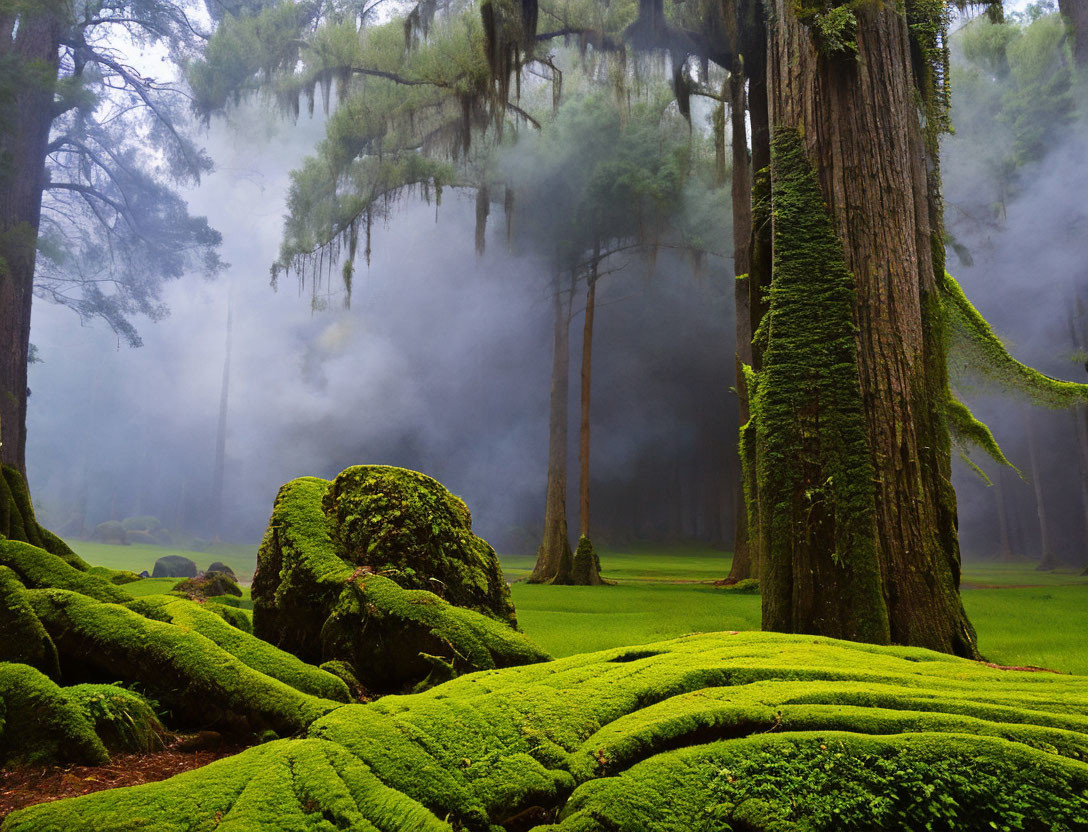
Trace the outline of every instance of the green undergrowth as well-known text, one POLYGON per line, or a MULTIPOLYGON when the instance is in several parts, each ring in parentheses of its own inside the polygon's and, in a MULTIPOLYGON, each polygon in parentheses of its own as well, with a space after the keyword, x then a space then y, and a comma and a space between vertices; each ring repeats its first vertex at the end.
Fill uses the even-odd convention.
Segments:
POLYGON ((35 668, 19 663, 0 663, 0 765, 6 767, 51 764, 58 762, 95 765, 109 762, 107 749, 78 704, 66 697, 62 688, 35 668))
POLYGON ((1088 802, 1088 680, 1080 677, 1002 670, 922 649, 881 647, 814 637, 763 633, 714 633, 465 675, 419 694, 385 697, 371 704, 343 706, 312 722, 303 740, 272 743, 161 783, 41 805, 9 816, 3 832, 69 832, 135 829, 154 817, 157 829, 293 829, 470 830, 529 829, 554 817, 557 830, 615 830, 958 829, 1038 829, 1083 829, 1088 802))
POLYGON ((102 684, 79 684, 62 689, 64 696, 81 711, 109 751, 148 752, 163 748, 164 728, 151 704, 139 694, 118 685, 102 684))

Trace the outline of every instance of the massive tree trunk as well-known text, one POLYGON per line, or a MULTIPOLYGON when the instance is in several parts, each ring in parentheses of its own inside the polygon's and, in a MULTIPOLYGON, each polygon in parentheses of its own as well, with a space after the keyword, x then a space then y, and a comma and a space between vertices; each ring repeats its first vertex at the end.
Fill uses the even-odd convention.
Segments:
POLYGON ((61 22, 52 2, 15 15, 0 13, 0 64, 12 97, 0 114, 0 157, 4 157, 0 181, 0 442, 0 460, 17 468, 25 476, 26 415, 28 390, 27 377, 33 283, 43 187, 46 183, 45 165, 49 133, 53 117, 53 85, 57 72, 61 22))
POLYGON ((837 7, 836 12, 857 17, 856 56, 848 46, 839 52, 816 14, 804 25, 788 0, 775 0, 768 40, 768 94, 774 153, 771 169, 774 265, 762 368, 757 396, 759 507, 762 535, 763 625, 766 629, 915 645, 971 657, 979 653, 958 594, 960 568, 949 438, 943 407, 948 392, 944 348, 938 327, 936 275, 944 266, 936 143, 944 91, 940 60, 941 6, 930 12, 887 4, 837 7), (933 34, 934 44, 911 43, 912 33, 933 34), (924 134, 918 101, 927 115, 924 134))
POLYGON ((566 495, 567 469, 569 384, 569 335, 574 276, 569 287, 563 286, 561 277, 556 277, 554 299, 554 329, 553 362, 550 399, 548 471, 545 513, 544 535, 529 583, 569 584, 572 580, 573 557, 569 542, 566 495))

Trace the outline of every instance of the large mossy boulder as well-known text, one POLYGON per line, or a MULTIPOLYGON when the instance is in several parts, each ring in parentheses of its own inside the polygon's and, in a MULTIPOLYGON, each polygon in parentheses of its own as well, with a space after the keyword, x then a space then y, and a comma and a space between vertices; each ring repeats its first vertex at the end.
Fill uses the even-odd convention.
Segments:
POLYGON ((163 782, 35 806, 8 816, 2 832, 118 832, 139 829, 148 817, 161 829, 372 830, 407 832, 530 830, 537 832, 769 832, 1053 830, 1088 829, 1088 678, 1007 670, 919 649, 869 646, 823 638, 765 633, 717 633, 463 676, 426 692, 341 707, 314 721, 302 739, 274 742, 163 782))
POLYGON ((152 573, 152 578, 165 578, 169 577, 180 578, 195 578, 197 574, 197 565, 192 559, 179 555, 167 555, 156 560, 152 573))
POLYGON ((255 634, 315 664, 336 659, 348 663, 367 690, 381 692, 401 690, 428 679, 435 670, 440 675, 543 661, 549 657, 513 628, 514 610, 493 548, 472 533, 467 507, 433 479, 417 473, 383 466, 361 466, 348 469, 332 482, 310 477, 293 480, 280 489, 260 551, 252 588, 255 634))
POLYGON ((196 599, 206 599, 221 596, 229 596, 242 597, 242 591, 234 577, 221 572, 207 572, 196 577, 187 579, 174 586, 172 591, 196 599))

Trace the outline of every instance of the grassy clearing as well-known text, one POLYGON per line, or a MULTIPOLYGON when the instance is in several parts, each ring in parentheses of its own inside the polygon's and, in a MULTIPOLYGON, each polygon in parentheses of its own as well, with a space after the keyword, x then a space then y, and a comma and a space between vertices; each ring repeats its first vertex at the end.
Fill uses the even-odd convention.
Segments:
POLYGON ((195 561, 199 570, 204 570, 213 562, 220 561, 231 567, 241 582, 251 581, 256 563, 256 546, 247 544, 214 544, 202 553, 173 547, 138 544, 123 546, 76 540, 67 540, 69 546, 92 565, 137 572, 152 571, 156 560, 167 555, 180 555, 195 561))
MULTIPOLYGON (((644 548, 627 551, 604 551, 601 555, 605 575, 619 583, 612 587, 549 587, 524 584, 536 558, 524 555, 502 556, 502 566, 508 579, 516 581, 511 591, 521 628, 545 650, 558 657, 621 646, 647 643, 694 632, 755 629, 759 627, 760 597, 735 594, 707 585, 729 573, 731 554, 693 546, 667 550, 644 548)), ((964 604, 977 630, 983 652, 991 661, 1008 665, 1033 665, 1088 675, 1088 651, 1083 648, 1083 634, 1088 632, 1088 579, 1072 568, 1038 573, 1032 563, 979 563, 968 563, 964 570, 964 604)), ((256 547, 224 544, 204 553, 179 552, 164 546, 115 546, 77 541, 73 548, 90 563, 117 569, 150 570, 156 558, 177 552, 193 559, 201 569, 217 558, 229 564, 245 582, 252 577, 256 547)), ((135 596, 168 593, 176 579, 148 579, 124 586, 135 596)))

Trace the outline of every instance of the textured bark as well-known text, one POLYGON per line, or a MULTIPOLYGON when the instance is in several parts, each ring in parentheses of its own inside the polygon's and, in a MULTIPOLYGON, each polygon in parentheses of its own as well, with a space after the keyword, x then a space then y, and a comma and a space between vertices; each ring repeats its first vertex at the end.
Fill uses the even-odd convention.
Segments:
POLYGON ((573 287, 567 288, 557 278, 554 297, 554 335, 549 424, 549 451, 544 533, 534 569, 529 579, 530 583, 570 584, 572 578, 573 555, 570 547, 566 511, 569 381, 569 346, 570 310, 573 287))
POLYGON ((1088 0, 1059 0, 1059 9, 1071 30, 1072 40, 1072 49, 1075 65, 1080 69, 1088 68, 1088 0))
MULTIPOLYGON (((741 365, 752 365, 752 343, 751 314, 749 299, 749 273, 752 224, 752 193, 750 159, 747 139, 745 77, 740 67, 735 67, 729 80, 732 157, 732 192, 734 271, 735 276, 734 289, 736 336, 735 370, 739 425, 743 425, 748 422, 750 414, 748 393, 741 365)), ((736 499, 734 509, 735 519, 732 566, 726 582, 733 583, 753 576, 749 537, 747 508, 743 499, 736 499)), ((735 476, 738 482, 742 476, 739 464, 735 476)))
POLYGON ((0 432, 0 460, 17 468, 25 476, 27 381, 31 309, 37 238, 41 213, 41 196, 46 182, 45 163, 49 132, 53 117, 53 86, 45 77, 56 78, 61 23, 56 11, 43 4, 45 8, 20 13, 17 18, 0 14, 0 58, 6 70, 41 68, 32 77, 16 78, 13 100, 4 109, 5 130, 0 131, 0 154, 4 159, 4 173, 0 177, 0 432))
MULTIPOLYGON (((948 435, 939 401, 946 388, 945 356, 936 326, 935 256, 940 256, 941 216, 935 158, 928 158, 917 107, 917 92, 906 18, 891 4, 858 7, 857 58, 831 58, 817 54, 811 31, 797 20, 791 3, 776 0, 768 41, 768 96, 773 127, 800 129, 855 282, 858 368, 876 490, 875 527, 884 607, 892 641, 973 657, 978 655, 974 632, 965 615, 958 593, 960 565, 948 435)), ((836 587, 814 587, 797 564, 775 564, 785 586, 764 595, 764 628, 831 635, 798 611, 812 609, 812 592, 836 592, 836 587)), ((851 554, 825 551, 827 562, 851 554)), ((799 547, 807 530, 797 530, 799 547)))

